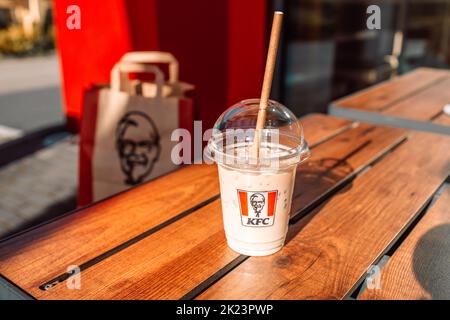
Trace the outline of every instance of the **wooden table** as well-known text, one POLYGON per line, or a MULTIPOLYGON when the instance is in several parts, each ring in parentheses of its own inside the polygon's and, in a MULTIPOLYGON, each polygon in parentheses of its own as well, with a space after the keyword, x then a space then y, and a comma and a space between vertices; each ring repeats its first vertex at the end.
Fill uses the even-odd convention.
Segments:
POLYGON ((310 115, 302 119, 306 137, 312 149, 312 158, 298 169, 287 245, 278 253, 265 257, 251 257, 240 255, 228 248, 223 231, 216 166, 193 165, 83 209, 76 211, 0 242, 0 273, 2 277, 3 296, 42 299, 340 299, 356 297, 367 299, 378 298, 415 298, 450 297, 449 257, 450 195, 446 180, 450 173, 450 136, 358 123, 323 115, 310 115), (386 261, 386 257, 390 257, 381 272, 381 289, 375 290, 366 277, 378 263, 386 261), (80 290, 66 285, 75 278, 66 272, 72 264, 81 268, 80 290), (358 290, 363 283, 370 283, 366 290, 358 290))
POLYGON ((336 116, 379 124, 445 134, 450 134, 450 117, 443 112, 443 108, 446 104, 450 104, 450 71, 441 69, 419 68, 407 74, 382 83, 333 102, 329 107, 329 113, 336 116))

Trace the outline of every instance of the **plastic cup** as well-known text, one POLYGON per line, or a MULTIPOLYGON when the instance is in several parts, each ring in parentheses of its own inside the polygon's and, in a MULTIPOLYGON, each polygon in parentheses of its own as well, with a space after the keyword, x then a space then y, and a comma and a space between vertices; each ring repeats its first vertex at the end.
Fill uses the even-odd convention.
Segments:
POLYGON ((253 143, 256 121, 259 105, 259 99, 252 99, 243 101, 226 110, 216 122, 213 135, 208 144, 208 149, 212 157, 218 166, 224 227, 227 240, 229 247, 239 253, 252 256, 261 256, 273 254, 281 249, 285 242, 290 214, 297 165, 309 157, 309 149, 304 139, 301 125, 293 113, 278 102, 270 101, 266 113, 266 124, 261 133, 261 141, 259 157, 255 155, 253 143))

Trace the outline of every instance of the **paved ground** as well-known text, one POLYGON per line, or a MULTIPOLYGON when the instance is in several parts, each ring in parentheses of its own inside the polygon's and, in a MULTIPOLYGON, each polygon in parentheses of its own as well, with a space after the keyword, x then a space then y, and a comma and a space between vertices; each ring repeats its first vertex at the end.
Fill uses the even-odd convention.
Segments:
MULTIPOLYGON (((77 180, 78 144, 71 138, 62 141, 3 167, 0 167, 0 238, 20 229, 36 224, 60 214, 72 210, 75 206, 75 199, 77 180)), ((63 111, 62 107, 58 61, 55 55, 38 57, 11 59, 0 59, 0 143, 14 139, 34 130, 46 127, 63 121, 63 111)))
POLYGON ((27 157, 23 158, 0 169, 0 238, 16 230, 30 226, 71 210, 75 208, 75 196, 77 181, 78 145, 76 138, 68 138, 27 157))
POLYGON ((61 100, 60 80, 58 60, 55 54, 46 56, 29 58, 12 58, 0 59, 0 125, 24 131, 29 131, 47 126, 63 120, 63 112, 61 100))

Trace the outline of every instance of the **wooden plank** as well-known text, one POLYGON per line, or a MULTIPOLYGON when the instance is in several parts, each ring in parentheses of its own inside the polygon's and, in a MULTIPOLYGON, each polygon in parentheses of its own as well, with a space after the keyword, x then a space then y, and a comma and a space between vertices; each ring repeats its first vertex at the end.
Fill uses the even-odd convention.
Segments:
POLYGON ((405 98, 429 87, 437 83, 450 76, 449 71, 435 69, 423 68, 419 68, 407 74, 382 83, 338 100, 333 103, 333 105, 344 108, 359 109, 369 111, 381 111, 389 106, 394 104, 405 98))
POLYGON ((366 289, 359 299, 414 299, 418 300, 429 299, 450 299, 450 186, 443 193, 437 201, 419 222, 381 270, 380 289, 366 289))
MULTIPOLYGON (((201 203, 218 196, 219 192, 217 175, 215 166, 197 165, 185 168, 171 174, 89 207, 70 214, 62 218, 2 242, 0 248, 0 273, 22 288, 37 288, 45 281, 50 280, 64 273, 69 265, 80 265, 112 250, 126 242, 136 238, 201 203)), ((333 136, 351 125, 349 121, 321 115, 313 115, 301 120, 305 129, 305 136, 312 145, 316 144, 325 137, 333 136)))
MULTIPOLYGON (((54 287, 47 291, 41 291, 35 287, 26 287, 35 297, 45 299, 179 299, 224 268, 228 268, 239 255, 227 247, 223 230, 220 201, 216 201, 124 250, 82 272, 82 288, 78 290, 70 290, 63 284, 54 287)), ((404 130, 385 128, 362 124, 357 127, 342 133, 315 148, 309 165, 300 167, 297 176, 299 190, 296 190, 296 200, 293 205, 293 212, 298 212, 307 206, 356 172, 360 171, 369 163, 384 154, 404 138, 404 130)))
POLYGON ((390 116, 412 120, 430 121, 431 120, 442 112, 444 106, 450 102, 450 76, 446 79, 437 83, 428 89, 419 93, 409 97, 383 111, 383 114, 390 116))
POLYGON ((310 147, 317 145, 326 140, 331 138, 340 133, 348 129, 353 125, 352 121, 323 114, 314 113, 305 116, 301 118, 301 122, 303 127, 304 133, 305 138, 308 143, 310 147))
POLYGON ((414 133, 411 138, 400 146, 323 205, 290 228, 287 245, 278 253, 267 257, 253 257, 248 259, 200 295, 198 299, 345 299, 365 275, 369 267, 379 259, 415 217, 450 173, 450 137, 425 133, 414 133))

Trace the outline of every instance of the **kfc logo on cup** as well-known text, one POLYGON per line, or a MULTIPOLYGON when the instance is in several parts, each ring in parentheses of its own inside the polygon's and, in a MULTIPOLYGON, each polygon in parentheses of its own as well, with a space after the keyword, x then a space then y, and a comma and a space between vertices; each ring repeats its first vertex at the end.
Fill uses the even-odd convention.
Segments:
POLYGON ((278 191, 250 191, 238 190, 238 194, 241 216, 241 221, 243 226, 260 227, 272 226, 274 222, 277 196, 278 191))

